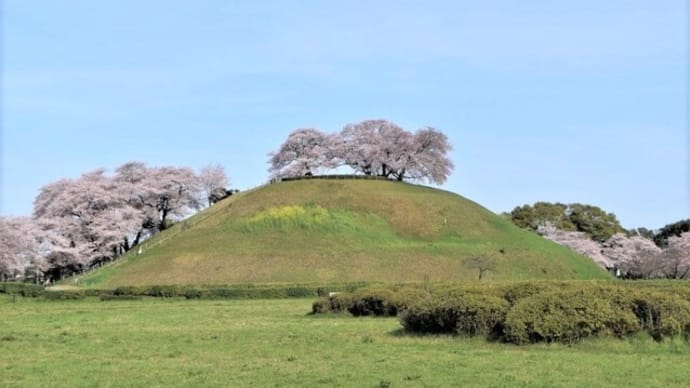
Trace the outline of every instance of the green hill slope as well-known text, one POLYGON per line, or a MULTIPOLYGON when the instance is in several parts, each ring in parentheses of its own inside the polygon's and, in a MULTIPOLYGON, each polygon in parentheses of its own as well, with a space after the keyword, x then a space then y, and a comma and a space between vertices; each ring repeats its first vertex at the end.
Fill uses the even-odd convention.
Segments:
POLYGON ((111 266, 86 276, 80 283, 95 287, 110 287, 124 285, 179 284, 221 284, 243 282, 267 282, 404 281, 476 279, 479 271, 464 259, 478 256, 493 261, 495 270, 485 273, 486 279, 583 279, 608 278, 608 274, 590 260, 554 243, 519 228, 475 203, 455 194, 432 188, 391 181, 337 180, 309 180, 277 183, 231 197, 144 243, 142 255, 132 255, 111 266))

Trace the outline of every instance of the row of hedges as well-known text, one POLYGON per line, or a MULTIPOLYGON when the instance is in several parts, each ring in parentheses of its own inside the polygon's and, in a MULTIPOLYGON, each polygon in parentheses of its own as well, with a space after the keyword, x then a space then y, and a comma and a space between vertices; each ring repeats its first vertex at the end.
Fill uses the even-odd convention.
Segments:
POLYGON ((638 287, 633 283, 589 282, 541 282, 534 282, 452 285, 438 285, 433 287, 416 285, 371 288, 320 299, 313 304, 312 313, 339 312, 347 311, 353 315, 399 316, 402 326, 410 333, 445 333, 470 336, 481 336, 488 339, 520 344, 540 342, 554 342, 573 343, 587 337, 598 336, 624 337, 639 332, 646 332, 658 341, 668 337, 683 336, 690 339, 690 282, 673 284, 648 284, 638 287))
POLYGON ((2 282, 0 285, 0 294, 4 294, 17 295, 25 297, 37 297, 43 295, 44 289, 42 286, 30 283, 8 282, 2 282))
POLYGON ((329 292, 351 292, 370 285, 370 283, 362 282, 350 283, 312 284, 240 284, 220 286, 157 286, 131 287, 120 287, 111 291, 112 295, 121 296, 179 297, 183 297, 187 299, 270 299, 311 297, 328 295, 329 292))
POLYGON ((0 283, 0 293, 36 298, 40 297, 47 300, 58 300, 81 299, 88 296, 99 297, 103 300, 129 300, 147 297, 199 299, 260 299, 295 298, 325 296, 330 292, 352 292, 360 288, 370 285, 370 283, 358 282, 354 283, 306 284, 241 284, 221 286, 202 286, 196 287, 171 285, 170 286, 119 287, 112 290, 82 289, 53 291, 47 290, 40 286, 26 283, 0 283))
POLYGON ((378 285, 374 286, 366 287, 353 292, 344 292, 336 293, 328 297, 323 297, 312 304, 312 313, 317 314, 321 313, 348 312, 355 316, 396 316, 401 312, 408 308, 411 304, 426 296, 427 292, 423 288, 412 285, 395 285, 389 286, 378 285))

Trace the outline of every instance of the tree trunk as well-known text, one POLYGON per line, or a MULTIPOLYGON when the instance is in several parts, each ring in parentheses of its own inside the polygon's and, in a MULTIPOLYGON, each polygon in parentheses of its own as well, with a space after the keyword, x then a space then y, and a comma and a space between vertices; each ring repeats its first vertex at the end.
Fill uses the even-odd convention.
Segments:
POLYGON ((139 244, 142 233, 142 232, 143 231, 139 230, 136 235, 134 240, 131 246, 135 246, 139 244))
POLYGON ((161 212, 161 218, 160 222, 158 226, 159 230, 162 231, 166 229, 167 227, 167 217, 169 210, 170 209, 164 208, 161 212))

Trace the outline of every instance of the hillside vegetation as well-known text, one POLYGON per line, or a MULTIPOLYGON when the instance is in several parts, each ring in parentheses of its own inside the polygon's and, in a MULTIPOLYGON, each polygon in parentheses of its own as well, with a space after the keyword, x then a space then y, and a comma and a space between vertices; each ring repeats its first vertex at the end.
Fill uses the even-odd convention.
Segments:
POLYGON ((266 186, 231 197, 162 233, 144 244, 142 255, 130 255, 113 265, 79 279, 78 283, 91 287, 109 287, 125 285, 175 284, 220 284, 250 282, 437 281, 476 279, 480 270, 469 258, 480 257, 489 263, 484 279, 584 279, 607 278, 608 274, 590 260, 565 248, 519 228, 477 204, 458 195, 438 189, 390 181, 331 180, 288 181, 266 186))

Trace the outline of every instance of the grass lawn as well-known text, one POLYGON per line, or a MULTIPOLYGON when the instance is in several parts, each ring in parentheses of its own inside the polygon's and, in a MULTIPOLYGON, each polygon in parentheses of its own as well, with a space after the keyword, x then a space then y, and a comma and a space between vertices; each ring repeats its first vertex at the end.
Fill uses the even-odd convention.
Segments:
POLYGON ((307 316, 312 300, 258 300, 188 301, 178 299, 104 302, 94 299, 50 303, 22 298, 13 303, 10 297, 0 296, 0 386, 97 386, 101 387, 160 386, 354 386, 358 387, 489 386, 671 387, 690 385, 690 345, 682 340, 658 344, 644 338, 625 340, 595 340, 569 347, 563 345, 515 346, 447 336, 416 337, 402 334, 397 319, 363 319, 346 316, 307 316))

